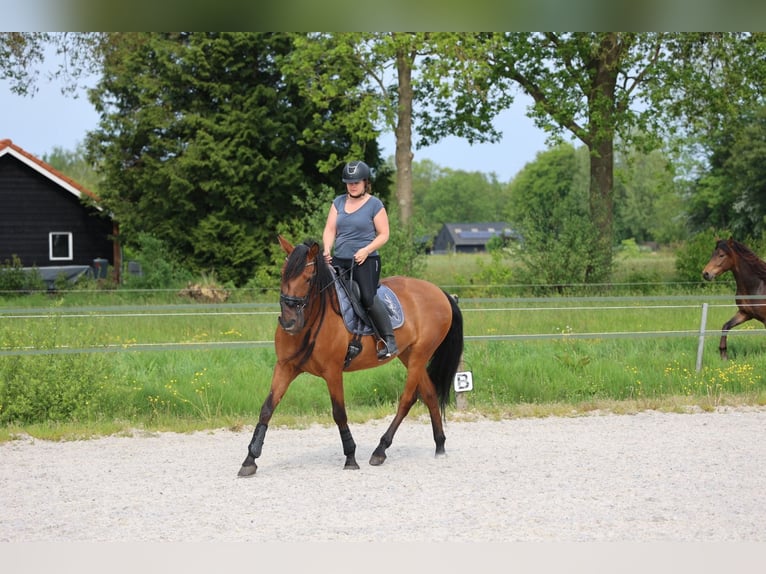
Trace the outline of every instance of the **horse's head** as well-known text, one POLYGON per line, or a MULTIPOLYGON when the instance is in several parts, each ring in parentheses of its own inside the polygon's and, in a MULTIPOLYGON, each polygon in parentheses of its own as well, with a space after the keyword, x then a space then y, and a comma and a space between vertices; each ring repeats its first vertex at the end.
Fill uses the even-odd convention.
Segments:
POLYGON ((736 262, 736 255, 733 246, 733 239, 729 238, 728 240, 718 239, 710 259, 702 271, 702 275, 705 280, 711 281, 723 273, 733 268, 736 262))
POLYGON ((288 255, 282 269, 281 278, 280 307, 281 311, 278 321, 280 326, 289 334, 296 334, 304 328, 306 319, 304 313, 313 295, 316 295, 315 282, 319 245, 315 243, 311 244, 305 243, 294 246, 281 236, 279 236, 279 243, 288 255))

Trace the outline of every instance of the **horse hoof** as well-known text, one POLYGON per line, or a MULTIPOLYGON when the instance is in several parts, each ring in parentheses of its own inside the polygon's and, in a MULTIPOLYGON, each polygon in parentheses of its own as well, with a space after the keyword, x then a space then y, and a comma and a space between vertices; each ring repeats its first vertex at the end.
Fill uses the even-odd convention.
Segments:
POLYGON ((255 476, 257 469, 257 465, 253 464, 254 465, 243 465, 240 469, 238 473, 238 477, 246 477, 255 476))
POLYGON ((372 455, 370 459, 369 464, 373 466, 379 466, 383 464, 386 459, 386 455, 372 455))
POLYGON ((350 455, 352 456, 347 456, 346 461, 344 466, 344 470, 357 470, 360 468, 356 460, 354 455, 350 455))

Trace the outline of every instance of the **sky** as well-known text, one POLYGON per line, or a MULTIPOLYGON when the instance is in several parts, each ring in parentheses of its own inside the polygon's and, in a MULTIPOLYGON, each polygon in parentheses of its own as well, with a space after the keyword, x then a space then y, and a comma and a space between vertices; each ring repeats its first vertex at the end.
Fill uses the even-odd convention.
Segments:
MULTIPOLYGON (((59 84, 41 77, 38 84, 39 90, 32 96, 19 96, 11 93, 9 81, 0 80, 0 139, 10 139, 18 146, 38 157, 49 154, 57 147, 71 152, 84 140, 86 132, 97 128, 98 116, 82 89, 74 95, 62 95, 59 84)), ((534 160, 537 153, 546 149, 544 132, 534 126, 533 121, 525 116, 531 100, 528 96, 518 95, 512 107, 500 114, 496 119, 495 125, 504 135, 499 143, 471 145, 458 137, 449 137, 433 146, 414 150, 414 161, 430 160, 441 167, 472 172, 494 173, 500 182, 507 183, 528 163, 534 160)), ((394 155, 394 134, 386 133, 380 138, 384 158, 394 155)))

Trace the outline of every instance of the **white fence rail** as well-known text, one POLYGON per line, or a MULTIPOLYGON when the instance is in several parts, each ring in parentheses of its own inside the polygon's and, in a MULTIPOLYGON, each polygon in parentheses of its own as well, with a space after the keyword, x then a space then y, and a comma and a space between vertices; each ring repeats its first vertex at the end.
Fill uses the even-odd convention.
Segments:
MULTIPOLYGON (((465 342, 487 341, 555 340, 678 337, 699 337, 696 370, 701 369, 705 337, 720 337, 720 326, 707 330, 708 309, 719 307, 735 308, 732 296, 712 296, 584 297, 552 298, 513 298, 461 299, 460 304, 465 317, 473 313, 524 313, 544 311, 589 312, 598 311, 700 309, 699 328, 669 330, 613 331, 549 333, 498 333, 465 336, 465 342), (729 301, 711 305, 710 301, 729 301), (573 303, 592 303, 589 305, 573 305, 573 303), (608 305, 604 303, 627 303, 631 305, 618 304, 608 305), (669 304, 656 304, 663 301, 669 304), (493 306, 480 306, 487 303, 493 306)), ((16 319, 33 319, 118 318, 195 317, 236 316, 278 316, 278 305, 269 303, 242 303, 238 304, 189 304, 102 306, 46 308, 0 308, 0 327, 16 319)), ((274 339, 258 340, 185 342, 125 343, 75 347, 57 346, 50 348, 22 347, 0 348, 0 356, 161 351, 271 347, 274 339)), ((764 335, 766 330, 736 330, 736 335, 764 335)))

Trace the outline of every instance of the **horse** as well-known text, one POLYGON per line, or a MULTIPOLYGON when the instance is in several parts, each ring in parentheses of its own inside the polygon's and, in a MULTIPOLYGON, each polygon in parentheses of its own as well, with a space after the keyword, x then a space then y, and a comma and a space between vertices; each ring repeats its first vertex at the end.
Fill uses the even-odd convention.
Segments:
POLYGON ((382 465, 398 428, 419 398, 429 411, 436 457, 446 455, 443 416, 450 397, 450 390, 462 359, 463 347, 463 317, 454 297, 430 282, 412 277, 394 276, 382 279, 380 284, 389 288, 400 301, 404 322, 394 331, 400 353, 394 357, 378 360, 374 335, 355 334, 346 326, 335 284, 339 275, 325 260, 319 245, 309 239, 295 246, 280 235, 277 239, 287 255, 281 271, 280 313, 274 339, 276 355, 270 390, 261 407, 258 421, 238 476, 247 478, 257 472, 256 459, 260 457, 267 428, 274 412, 291 383, 300 373, 309 373, 325 380, 330 395, 332 416, 339 431, 345 461, 344 469, 360 469, 355 457, 356 445, 348 425, 343 383, 343 373, 377 367, 397 358, 406 368, 406 380, 394 417, 371 456, 369 465, 382 465), (352 345, 361 341, 361 349, 352 345))
POLYGON ((766 263, 762 260, 750 249, 743 244, 730 237, 728 240, 717 239, 712 255, 702 272, 703 278, 708 281, 712 281, 721 274, 730 270, 734 276, 736 283, 736 303, 739 310, 722 326, 722 334, 719 345, 720 356, 722 360, 728 360, 727 347, 727 334, 730 329, 755 318, 766 326, 766 299, 762 299, 766 292, 766 263))

